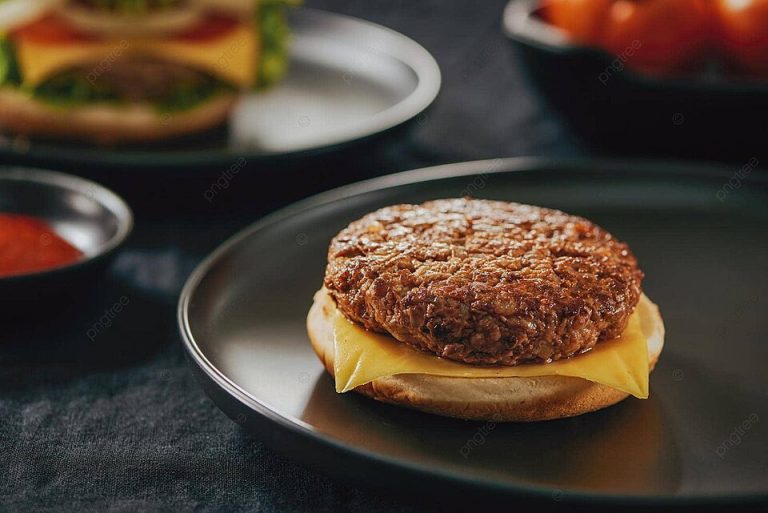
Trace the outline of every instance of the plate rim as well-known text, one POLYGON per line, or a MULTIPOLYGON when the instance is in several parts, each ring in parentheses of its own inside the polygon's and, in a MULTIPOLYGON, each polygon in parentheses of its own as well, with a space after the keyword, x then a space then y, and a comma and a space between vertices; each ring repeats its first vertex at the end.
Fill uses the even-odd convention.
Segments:
MULTIPOLYGON (((721 164, 705 163, 701 164, 675 160, 612 158, 581 158, 509 157, 442 164, 378 177, 346 185, 314 195, 279 209, 257 220, 224 241, 199 264, 189 276, 180 294, 177 310, 177 321, 183 344, 190 361, 220 390, 266 420, 298 436, 349 456, 370 460, 376 464, 459 485, 500 494, 551 500, 555 493, 564 501, 610 505, 631 503, 650 506, 684 506, 726 504, 746 504, 768 501, 768 491, 742 494, 685 495, 663 494, 652 495, 626 494, 562 490, 540 485, 511 484, 491 479, 468 477, 439 468, 405 462, 396 458, 346 445, 331 436, 319 432, 303 421, 280 413, 247 392, 212 364, 195 340, 189 321, 189 309, 192 297, 197 287, 216 262, 238 244, 267 227, 301 213, 352 196, 357 196, 379 190, 440 179, 468 176, 504 174, 537 174, 551 172, 611 173, 656 176, 727 178, 733 175, 733 171, 721 164)), ((768 186, 768 175, 755 174, 749 178, 768 186)), ((211 397, 218 408, 218 401, 211 397)))
POLYGON ((353 16, 315 8, 297 7, 288 15, 314 17, 322 21, 363 26, 398 39, 400 43, 408 47, 407 51, 392 55, 404 63, 416 74, 418 81, 416 88, 398 102, 388 107, 381 114, 387 113, 410 101, 414 105, 399 115, 391 115, 378 125, 369 127, 357 135, 330 143, 315 145, 296 150, 280 151, 256 151, 248 149, 231 151, 211 150, 192 152, 183 147, 159 154, 149 149, 127 151, 119 146, 115 148, 92 146, 69 148, 66 142, 52 141, 30 142, 27 151, 14 150, 13 136, 3 135, 4 141, 0 148, 0 157, 15 159, 21 165, 37 162, 47 163, 101 165, 118 168, 166 168, 203 167, 239 158, 254 162, 266 162, 296 159, 333 152, 384 135, 412 121, 434 104, 442 88, 442 72, 434 56, 425 47, 409 36, 381 24, 353 16), (407 53, 408 59, 402 58, 407 53))

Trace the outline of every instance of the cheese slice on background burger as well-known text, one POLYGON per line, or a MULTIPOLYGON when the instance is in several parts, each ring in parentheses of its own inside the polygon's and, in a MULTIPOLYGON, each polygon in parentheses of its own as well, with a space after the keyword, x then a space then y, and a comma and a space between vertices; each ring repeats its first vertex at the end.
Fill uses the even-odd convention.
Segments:
POLYGON ((289 3, 279 0, 263 0, 259 2, 217 2, 213 0, 45 0, 32 8, 27 0, 5 0, 0 7, 6 15, 0 30, 0 130, 16 134, 70 138, 106 143, 151 141, 207 130, 225 121, 241 91, 267 87, 280 79, 286 69, 288 32, 284 12, 289 3))

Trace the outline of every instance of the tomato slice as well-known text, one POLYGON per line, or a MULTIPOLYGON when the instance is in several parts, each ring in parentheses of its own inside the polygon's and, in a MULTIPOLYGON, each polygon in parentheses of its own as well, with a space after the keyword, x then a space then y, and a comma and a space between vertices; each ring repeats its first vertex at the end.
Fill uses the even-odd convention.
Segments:
POLYGON ((59 18, 54 15, 49 15, 12 31, 11 36, 40 43, 68 43, 81 41, 90 39, 87 34, 79 32, 59 18))
POLYGON ((599 44, 604 26, 604 17, 614 0, 543 0, 542 5, 542 13, 546 20, 568 33, 573 40, 583 44, 595 45, 599 44))
MULTIPOLYGON (((97 40, 95 36, 79 31, 55 15, 50 15, 16 29, 12 33, 12 37, 21 38, 43 44, 63 44, 97 40)), ((206 17, 204 22, 193 28, 171 38, 193 42, 201 42, 213 40, 228 34, 238 26, 239 21, 225 16, 211 15, 206 17)))
POLYGON ((214 15, 210 15, 206 17, 205 22, 190 30, 185 32, 178 36, 179 39, 194 41, 206 41, 216 39, 229 33, 239 25, 239 21, 229 17, 214 15))

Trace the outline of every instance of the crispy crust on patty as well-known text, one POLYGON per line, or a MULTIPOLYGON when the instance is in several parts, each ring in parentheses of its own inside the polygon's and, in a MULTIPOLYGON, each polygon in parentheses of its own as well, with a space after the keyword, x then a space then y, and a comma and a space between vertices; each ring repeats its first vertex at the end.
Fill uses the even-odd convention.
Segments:
POLYGON ((554 361, 588 350, 600 341, 619 337, 640 298, 643 275, 627 245, 590 221, 555 210, 507 202, 467 199, 444 199, 417 205, 396 205, 368 214, 341 231, 331 242, 324 284, 344 316, 370 330, 386 333, 420 350, 465 363, 513 365, 529 362, 554 361))

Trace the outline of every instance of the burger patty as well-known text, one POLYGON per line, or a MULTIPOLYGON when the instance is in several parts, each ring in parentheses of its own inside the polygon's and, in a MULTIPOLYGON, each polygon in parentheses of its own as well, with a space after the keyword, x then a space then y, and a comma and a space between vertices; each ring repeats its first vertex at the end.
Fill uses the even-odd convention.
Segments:
POLYGON ((529 362, 546 362, 567 358, 620 335, 639 300, 643 275, 627 245, 590 221, 555 210, 507 202, 466 199, 445 199, 417 205, 398 205, 380 209, 350 224, 331 241, 324 284, 344 316, 370 330, 387 334, 422 351, 465 363, 513 365, 529 362))
POLYGON ((125 14, 144 14, 151 12, 181 7, 189 2, 186 0, 74 0, 74 3, 90 9, 109 12, 115 12, 125 14))
POLYGON ((181 111, 192 108, 212 98, 218 93, 232 91, 233 87, 203 72, 184 65, 142 56, 116 58, 114 62, 105 60, 97 64, 72 68, 62 72, 35 88, 34 94, 38 99, 55 104, 59 103, 67 105, 91 104, 104 102, 130 104, 136 103, 153 105, 162 111, 181 111))
POLYGON ((126 102, 151 101, 161 101, 169 97, 182 85, 192 88, 198 87, 202 84, 206 84, 212 80, 209 76, 202 72, 185 65, 164 60, 145 57, 120 58, 114 65, 104 66, 100 73, 94 74, 93 67, 85 67, 78 71, 87 77, 90 70, 93 85, 106 88, 120 100, 126 102))

